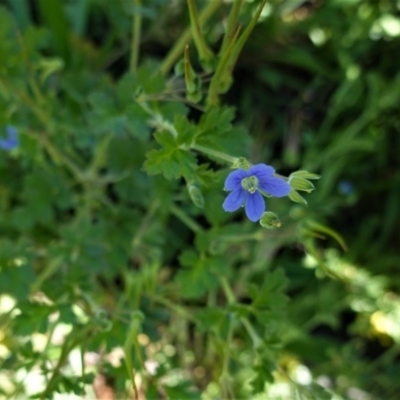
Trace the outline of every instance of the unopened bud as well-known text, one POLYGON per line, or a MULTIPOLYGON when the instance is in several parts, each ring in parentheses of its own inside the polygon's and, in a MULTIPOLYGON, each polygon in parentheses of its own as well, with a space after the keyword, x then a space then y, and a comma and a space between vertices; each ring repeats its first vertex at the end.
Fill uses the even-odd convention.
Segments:
POLYGON ((297 177, 310 180, 315 180, 320 179, 320 176, 316 174, 303 170, 292 172, 289 178, 292 177, 297 177))
POLYGON ((200 189, 195 184, 191 184, 189 185, 188 186, 188 190, 190 198, 197 207, 202 208, 204 207, 204 198, 202 193, 200 189))
POLYGON ((275 229, 280 227, 281 223, 278 217, 275 213, 271 212, 265 212, 262 216, 259 222, 261 226, 267 229, 275 229))
POLYGON ((291 201, 302 204, 307 204, 307 202, 296 190, 292 189, 288 196, 289 197, 291 201))
POLYGON ((305 191, 309 193, 313 191, 315 188, 313 184, 309 181, 306 179, 299 177, 290 175, 288 182, 292 188, 296 190, 305 191))
POLYGON ((251 165, 247 160, 247 159, 243 157, 240 157, 236 159, 232 165, 232 169, 241 169, 248 170, 251 166, 251 165))

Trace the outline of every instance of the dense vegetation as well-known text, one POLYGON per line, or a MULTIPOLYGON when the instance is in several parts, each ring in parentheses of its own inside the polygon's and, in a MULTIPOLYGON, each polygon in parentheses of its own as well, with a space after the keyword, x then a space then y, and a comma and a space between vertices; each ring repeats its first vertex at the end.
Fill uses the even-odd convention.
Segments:
POLYGON ((0 397, 6 399, 94 399, 301 399, 398 400, 400 396, 400 251, 400 134, 400 76, 397 55, 400 44, 400 3, 394 0, 175 0, 0 0, 0 397), (228 175, 257 164, 270 164, 293 189, 289 196, 266 198, 267 210, 260 223, 249 221, 243 209, 227 213, 222 206, 229 192, 228 175))

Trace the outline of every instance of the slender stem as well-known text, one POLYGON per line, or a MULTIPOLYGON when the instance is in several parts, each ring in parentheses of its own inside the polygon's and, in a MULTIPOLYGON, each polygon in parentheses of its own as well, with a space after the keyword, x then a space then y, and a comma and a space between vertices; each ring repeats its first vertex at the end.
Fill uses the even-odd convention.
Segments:
POLYGON ((228 304, 231 305, 235 303, 236 301, 235 295, 234 294, 229 284, 229 283, 225 277, 221 277, 220 280, 220 282, 226 297, 228 301, 228 304))
POLYGON ((224 242, 241 242, 249 240, 256 240, 256 241, 264 239, 263 232, 262 230, 257 230, 256 232, 249 234, 226 235, 220 237, 219 240, 223 241, 224 242))
POLYGON ((228 46, 231 42, 234 35, 234 33, 236 29, 236 25, 239 14, 239 12, 243 2, 243 0, 234 0, 234 2, 231 8, 228 19, 225 33, 219 54, 220 56, 224 53, 228 46))
POLYGON ((132 357, 132 345, 133 345, 137 356, 142 366, 143 364, 142 358, 140 353, 140 349, 137 342, 137 337, 141 328, 143 319, 141 313, 135 313, 132 317, 131 323, 125 341, 123 349, 125 354, 125 362, 128 375, 130 379, 135 396, 136 400, 138 397, 138 391, 134 375, 134 367, 132 357))
POLYGON ((50 261, 47 265, 41 272, 39 276, 34 282, 31 287, 30 291, 33 293, 37 292, 45 281, 51 277, 57 270, 60 266, 64 258, 60 257, 56 257, 53 261, 50 261))
POLYGON ((180 220, 189 228, 194 232, 200 232, 204 229, 201 226, 183 211, 175 205, 174 204, 170 206, 170 210, 172 214, 180 220))
POLYGON ((71 171, 78 181, 82 181, 83 177, 83 172, 66 156, 62 153, 54 146, 52 144, 45 136, 42 135, 37 137, 43 146, 56 163, 62 161, 67 168, 71 171))
MULTIPOLYGON (((240 320, 252 340, 254 349, 259 348, 262 344, 262 340, 257 333, 249 320, 245 317, 241 317, 240 320)), ((225 277, 221 277, 220 282, 229 305, 236 303, 236 299, 234 294, 229 284, 229 283, 225 277)))
POLYGON ((264 6, 267 0, 262 0, 257 10, 250 23, 246 28, 242 35, 239 38, 240 26, 236 31, 227 48, 220 59, 217 69, 210 83, 209 92, 206 103, 207 103, 207 109, 219 103, 218 95, 221 91, 221 86, 224 80, 228 82, 223 85, 223 91, 226 91, 229 86, 229 81, 231 76, 231 72, 242 49, 245 43, 256 24, 260 16, 264 6))
MULTIPOLYGON (((191 41, 192 35, 191 27, 189 25, 185 30, 166 57, 162 63, 160 68, 160 72, 164 75, 171 69, 177 60, 183 52, 186 45, 191 41)), ((220 6, 223 2, 223 0, 212 0, 205 7, 201 12, 199 16, 199 22, 201 26, 211 17, 220 6)))
POLYGON ((136 9, 137 7, 136 13, 134 10, 134 15, 132 21, 132 32, 131 51, 130 66, 130 70, 134 75, 137 70, 139 56, 140 40, 141 35, 142 15, 140 9, 141 4, 141 0, 132 0, 136 9))
POLYGON ((248 38, 250 34, 253 30, 257 23, 260 16, 265 5, 267 0, 262 0, 259 6, 250 23, 246 28, 243 33, 240 37, 235 45, 235 47, 233 53, 233 58, 231 61, 232 65, 229 67, 232 68, 235 63, 237 58, 238 58, 239 54, 248 38))
POLYGON ((49 398, 49 394, 52 390, 54 384, 59 376, 60 371, 67 359, 70 353, 83 339, 88 333, 90 329, 89 327, 84 327, 80 332, 77 332, 75 336, 71 331, 70 335, 67 339, 64 344, 57 364, 53 370, 50 378, 44 390, 40 395, 40 398, 44 400, 49 398))
POLYGON ((231 319, 228 324, 229 324, 228 329, 227 336, 223 348, 223 361, 222 370, 220 378, 222 389, 222 394, 223 398, 228 399, 233 399, 235 398, 231 387, 231 383, 229 369, 230 351, 230 347, 232 342, 234 330, 233 324, 233 320, 231 319))
POLYGON ((239 26, 227 49, 222 56, 218 64, 216 71, 211 80, 209 88, 208 95, 206 102, 207 108, 217 105, 219 100, 218 95, 220 92, 220 83, 223 77, 228 73, 227 69, 228 63, 232 57, 232 53, 239 36, 240 31, 242 27, 239 26))
POLYGON ((203 153, 223 160, 233 164, 237 159, 236 157, 233 157, 225 153, 215 150, 209 148, 201 145, 193 144, 192 146, 191 144, 191 149, 196 150, 203 153))
POLYGON ((137 249, 142 240, 143 237, 149 225, 151 220, 154 215, 160 204, 158 200, 156 200, 152 203, 151 203, 147 213, 143 219, 132 240, 132 248, 137 249))
POLYGON ((259 336, 250 322, 247 318, 242 317, 240 320, 247 331, 252 340, 254 349, 258 349, 262 344, 262 340, 259 336))
POLYGON ((195 321, 195 318, 192 313, 191 313, 184 308, 166 298, 163 297, 155 294, 151 294, 151 298, 156 302, 168 308, 173 312, 182 317, 190 321, 195 321))
POLYGON ((187 4, 188 6, 191 24, 192 32, 193 39, 199 55, 199 59, 205 61, 209 61, 213 56, 212 52, 208 47, 205 40, 201 30, 201 27, 196 7, 194 0, 187 0, 187 4))

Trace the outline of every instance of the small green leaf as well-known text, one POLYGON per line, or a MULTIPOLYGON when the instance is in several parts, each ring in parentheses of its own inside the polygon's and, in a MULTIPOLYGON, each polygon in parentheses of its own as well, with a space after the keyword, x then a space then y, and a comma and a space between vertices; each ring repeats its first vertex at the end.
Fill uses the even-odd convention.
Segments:
POLYGON ((253 378, 250 382, 252 389, 252 394, 255 395, 264 392, 266 383, 272 383, 274 380, 272 373, 272 367, 265 362, 262 363, 264 364, 257 366, 254 367, 253 370, 255 372, 255 376, 253 378))
POLYGON ((249 285, 249 294, 252 299, 252 307, 256 310, 270 310, 274 311, 280 309, 286 305, 288 300, 284 292, 287 282, 284 273, 281 269, 279 269, 265 275, 264 281, 261 287, 254 285, 249 285))
MULTIPOLYGON (((243 130, 232 127, 232 121, 234 117, 234 109, 229 107, 213 107, 201 117, 197 131, 194 139, 196 144, 227 153, 233 156, 239 156, 246 152, 246 150, 249 140, 249 138, 243 130)), ((221 160, 215 159, 219 162, 221 160)))
POLYGON ((163 149, 157 150, 150 150, 146 155, 146 159, 144 166, 145 171, 152 175, 162 173, 166 179, 176 179, 182 176, 188 179, 192 178, 193 173, 197 167, 196 158, 193 153, 178 148, 175 138, 168 132, 160 132, 155 134, 156 141, 163 146, 163 149))
POLYGON ((179 293, 183 298, 192 299, 200 298, 205 295, 208 290, 216 288, 218 285, 218 281, 215 277, 214 271, 219 268, 218 259, 199 258, 195 252, 191 250, 185 250, 179 258, 180 263, 183 268, 176 274, 175 281, 179 288, 179 293))
POLYGON ((186 146, 189 148, 190 144, 191 144, 197 130, 197 127, 189 121, 185 115, 176 115, 174 119, 174 126, 178 136, 177 139, 177 143, 181 148, 186 146))

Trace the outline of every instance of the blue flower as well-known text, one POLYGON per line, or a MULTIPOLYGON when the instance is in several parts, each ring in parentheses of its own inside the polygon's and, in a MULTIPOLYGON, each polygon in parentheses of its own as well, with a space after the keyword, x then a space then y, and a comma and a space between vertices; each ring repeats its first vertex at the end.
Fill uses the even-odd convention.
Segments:
POLYGON ((343 181, 340 181, 338 186, 341 193, 345 195, 349 195, 353 193, 354 191, 354 187, 352 183, 350 181, 346 180, 341 180, 343 181))
POLYGON ((247 170, 241 169, 237 169, 229 174, 225 182, 225 188, 231 192, 224 201, 223 206, 224 210, 230 212, 237 211, 244 203, 247 217, 254 222, 259 220, 265 211, 265 202, 260 191, 264 192, 275 197, 281 197, 286 196, 291 192, 291 187, 285 180, 274 175, 275 171, 273 167, 263 164, 258 164, 251 167, 247 170))
POLYGON ((5 150, 11 150, 13 149, 19 145, 18 134, 17 130, 14 127, 10 126, 6 126, 5 130, 7 134, 7 138, 5 139, 0 139, 0 148, 4 149, 5 150))

